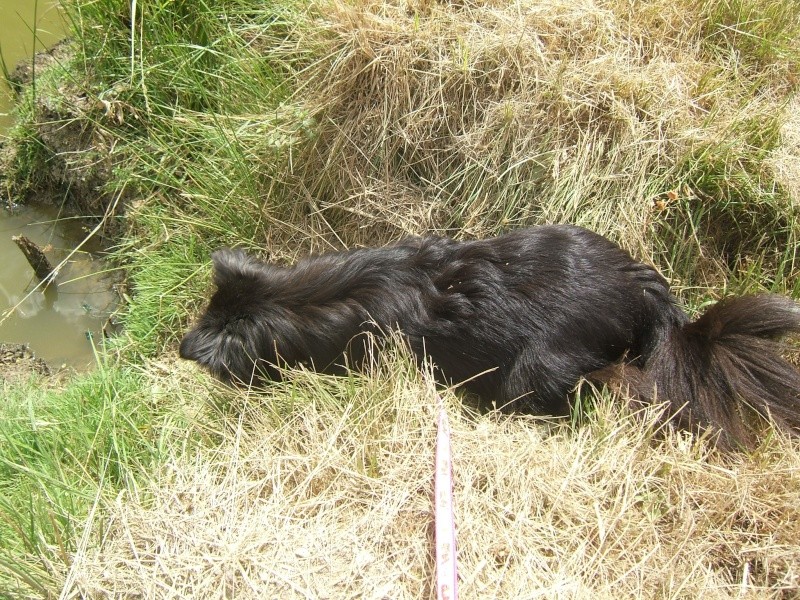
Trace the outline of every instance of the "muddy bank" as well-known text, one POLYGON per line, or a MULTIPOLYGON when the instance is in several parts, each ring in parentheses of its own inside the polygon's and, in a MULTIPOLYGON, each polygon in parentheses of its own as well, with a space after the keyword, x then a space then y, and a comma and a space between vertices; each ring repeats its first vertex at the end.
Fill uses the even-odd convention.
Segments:
POLYGON ((71 59, 72 53, 69 39, 65 39, 53 45, 51 48, 35 53, 33 61, 27 60, 23 60, 16 64, 14 68, 10 73, 7 80, 13 91, 19 96, 22 92, 25 86, 29 84, 33 81, 35 74, 40 74, 48 68, 56 64, 64 64, 71 59))
POLYGON ((12 344, 0 343, 0 381, 7 380, 18 380, 27 378, 34 374, 45 376, 51 375, 51 369, 44 360, 35 356, 35 355, 26 344, 12 344))
POLYGON ((4 228, 9 237, 32 227, 43 236, 39 242, 56 264, 62 260, 57 299, 42 300, 26 270, 11 263, 20 258, 6 250, 4 260, 9 262, 2 285, 7 302, 0 306, 0 379, 15 378, 21 373, 47 375, 65 364, 78 368, 94 359, 90 341, 108 332, 110 316, 120 302, 121 272, 109 274, 109 266, 100 256, 122 231, 119 219, 125 199, 108 189, 114 165, 113 143, 102 130, 108 122, 115 123, 113 109, 74 86, 64 74, 72 57, 70 42, 64 41, 47 51, 36 54, 35 61, 23 61, 10 73, 9 82, 19 102, 31 102, 30 106, 20 106, 21 122, 0 145, 0 199, 4 228), (19 222, 27 214, 40 225, 19 222), (42 356, 55 362, 48 366, 42 356), (36 94, 31 92, 35 76, 36 94), (80 244, 81 252, 72 252, 80 244))
POLYGON ((121 229, 118 220, 127 197, 108 188, 115 162, 114 145, 111 136, 103 133, 104 128, 122 125, 121 111, 117 104, 91 95, 71 82, 74 78, 66 76, 73 53, 70 41, 66 39, 47 51, 38 53, 33 62, 23 60, 10 74, 9 81, 20 102, 31 102, 32 106, 22 111, 24 121, 0 150, 0 198, 8 207, 20 204, 49 204, 58 206, 73 216, 81 216, 103 224, 98 233, 108 238, 118 235, 121 229), (34 81, 35 74, 36 94, 26 93, 34 81))

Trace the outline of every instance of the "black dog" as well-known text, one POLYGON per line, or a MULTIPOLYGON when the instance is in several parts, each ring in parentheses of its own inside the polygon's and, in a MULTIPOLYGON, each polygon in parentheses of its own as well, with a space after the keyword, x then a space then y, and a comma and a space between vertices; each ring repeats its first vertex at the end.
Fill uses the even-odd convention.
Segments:
POLYGON ((645 402, 669 400, 679 425, 710 424, 723 430, 726 442, 751 442, 747 416, 753 409, 794 433, 800 432, 800 373, 779 355, 778 337, 800 330, 800 309, 792 300, 771 294, 723 300, 692 323, 677 305, 665 279, 602 236, 574 226, 545 226, 517 231, 488 240, 460 242, 444 238, 410 238, 385 248, 356 250, 310 257, 289 268, 264 264, 237 250, 220 250, 213 255, 217 290, 199 324, 182 339, 180 356, 196 361, 222 380, 252 383, 281 377, 279 367, 303 364, 328 373, 342 372, 344 363, 357 368, 365 355, 368 335, 400 330, 417 358, 430 357, 443 381, 456 383, 507 410, 564 416, 569 410, 569 394, 581 377, 624 385, 633 397, 645 402))

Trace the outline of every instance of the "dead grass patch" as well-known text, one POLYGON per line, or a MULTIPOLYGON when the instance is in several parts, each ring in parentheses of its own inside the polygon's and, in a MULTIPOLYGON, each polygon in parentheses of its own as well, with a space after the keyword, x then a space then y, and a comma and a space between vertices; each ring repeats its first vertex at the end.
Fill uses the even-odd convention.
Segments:
MULTIPOLYGON (((213 436, 218 442, 194 453, 173 455, 163 470, 134 495, 120 496, 107 510, 103 523, 90 524, 103 536, 76 556, 66 592, 95 597, 185 598, 432 598, 432 475, 436 406, 435 390, 400 358, 371 377, 333 378, 302 372, 261 394, 233 398, 243 412, 228 416, 213 436)), ((657 414, 627 415, 608 397, 600 398, 597 409, 580 427, 522 417, 474 416, 447 394, 453 434, 456 514, 461 595, 466 598, 789 598, 800 586, 800 453, 785 440, 771 439, 752 455, 717 456, 690 435, 654 431, 657 414)), ((194 376, 162 381, 165 393, 181 393, 194 376)))
MULTIPOLYGON (((739 122, 782 119, 786 77, 754 80, 738 73, 734 63, 709 50, 716 19, 733 19, 704 4, 593 2, 367 2, 354 5, 333 0, 314 4, 321 16, 302 32, 299 45, 324 49, 322 57, 304 70, 301 102, 316 126, 313 141, 300 147, 294 158, 296 182, 339 227, 336 233, 356 243, 375 239, 377 224, 383 225, 382 238, 429 229, 450 230, 457 235, 482 236, 523 224, 567 221, 586 225, 646 254, 654 251, 647 236, 664 215, 659 208, 668 191, 697 183, 685 164, 704 147, 717 146, 731 165, 755 150, 739 122), (353 200, 380 196, 391 206, 401 205, 409 197, 426 198, 427 205, 414 207, 398 220, 367 204, 352 218, 334 216, 353 200)), ((769 64, 781 63, 777 53, 769 64)), ((725 180, 724 164, 718 176, 725 180)))

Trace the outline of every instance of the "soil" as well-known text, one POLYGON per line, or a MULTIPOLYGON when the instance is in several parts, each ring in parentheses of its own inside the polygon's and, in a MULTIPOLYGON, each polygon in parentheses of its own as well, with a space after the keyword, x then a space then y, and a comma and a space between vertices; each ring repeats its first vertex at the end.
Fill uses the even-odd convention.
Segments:
POLYGON ((36 357, 25 344, 10 344, 0 343, 0 381, 7 380, 19 380, 28 378, 33 374, 46 376, 51 374, 51 370, 44 360, 36 357))
MULTIPOLYGON (((119 126, 119 110, 114 104, 89 95, 85 89, 77 87, 69 77, 61 77, 56 92, 48 91, 48 86, 39 85, 34 101, 33 129, 37 158, 33 164, 23 164, 20 148, 12 142, 0 150, 0 197, 8 205, 37 203, 59 205, 69 214, 104 222, 102 233, 105 237, 116 237, 120 232, 119 219, 111 218, 121 214, 125 198, 119 198, 108 190, 114 164, 113 144, 110 136, 103 132, 104 127, 119 126)), ((49 50, 37 54, 32 68, 30 61, 24 61, 17 65, 9 77, 10 84, 21 98, 25 87, 32 83, 34 72, 38 81, 43 80, 46 70, 64 68, 71 61, 73 51, 69 40, 64 40, 49 50)), ((16 142, 23 145, 26 140, 16 142)))

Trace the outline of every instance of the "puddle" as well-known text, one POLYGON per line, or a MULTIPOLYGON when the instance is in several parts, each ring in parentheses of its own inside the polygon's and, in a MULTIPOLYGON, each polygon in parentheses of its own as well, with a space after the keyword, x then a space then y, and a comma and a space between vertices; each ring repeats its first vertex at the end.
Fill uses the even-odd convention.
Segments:
POLYGON ((0 343, 26 343, 35 354, 55 369, 62 365, 83 370, 94 362, 93 340, 102 340, 104 326, 117 301, 113 273, 107 272, 108 266, 96 256, 100 248, 91 240, 70 257, 69 253, 87 236, 86 224, 81 220, 60 218, 56 209, 47 207, 20 207, 13 210, 0 209, 0 305, 0 343), (66 259, 66 263, 59 269, 56 282, 43 291, 30 266, 12 239, 13 235, 24 235, 45 250, 47 256, 53 266, 66 259))

